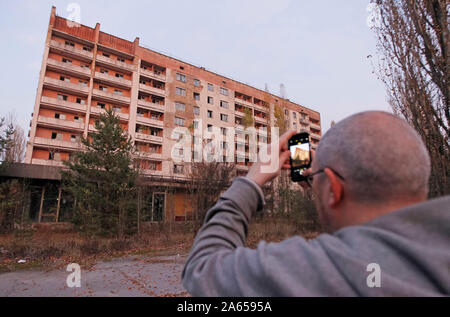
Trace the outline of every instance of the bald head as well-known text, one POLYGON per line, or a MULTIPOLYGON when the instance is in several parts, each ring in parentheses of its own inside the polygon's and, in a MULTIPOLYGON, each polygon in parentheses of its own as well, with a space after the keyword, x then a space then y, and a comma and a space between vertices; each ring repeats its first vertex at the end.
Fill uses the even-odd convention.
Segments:
POLYGON ((428 194, 428 181, 430 173, 430 159, 426 148, 417 132, 403 120, 389 113, 372 111, 356 114, 340 122, 331 128, 320 141, 316 154, 316 158, 319 168, 331 167, 345 178, 345 185, 348 191, 348 198, 355 202, 366 203, 380 203, 397 200, 414 198, 428 194))

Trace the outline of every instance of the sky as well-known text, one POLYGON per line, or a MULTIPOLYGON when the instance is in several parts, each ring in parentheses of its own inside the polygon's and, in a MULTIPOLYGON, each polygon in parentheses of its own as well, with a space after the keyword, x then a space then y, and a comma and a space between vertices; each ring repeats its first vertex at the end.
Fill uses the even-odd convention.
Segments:
POLYGON ((0 78, 0 118, 12 111, 27 134, 35 99, 46 34, 52 5, 56 6, 58 15, 68 18, 73 12, 68 5, 75 3, 79 5, 81 23, 94 28, 98 21, 103 31, 131 41, 139 36, 140 44, 263 90, 267 83, 271 93, 280 94, 280 84, 284 84, 287 96, 292 101, 321 113, 323 132, 328 131, 332 120, 337 122, 355 113, 367 110, 379 110, 390 111, 384 86, 373 73, 372 61, 367 56, 376 56, 376 43, 374 34, 367 24, 369 0, 323 1, 297 0, 148 0, 108 1, 100 0, 78 1, 17 0, 13 1, 0 1, 0 33, 2 40, 0 67, 2 74, 0 78))

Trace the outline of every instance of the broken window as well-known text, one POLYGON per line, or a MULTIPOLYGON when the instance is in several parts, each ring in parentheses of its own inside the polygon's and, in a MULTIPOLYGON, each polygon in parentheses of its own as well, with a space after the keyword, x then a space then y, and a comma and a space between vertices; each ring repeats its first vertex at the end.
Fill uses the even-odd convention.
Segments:
POLYGON ((180 126, 185 126, 185 119, 177 117, 176 116, 174 121, 175 125, 180 126))
POLYGON ((176 75, 176 79, 179 81, 186 83, 186 76, 182 74, 178 73, 176 75))
POLYGON ((213 104, 214 102, 213 97, 208 96, 208 102, 207 100, 208 104, 213 104))
POLYGON ((176 110, 183 111, 185 111, 185 104, 177 102, 175 103, 176 109, 176 110))
POLYGON ((182 88, 176 87, 176 94, 182 96, 186 96, 186 90, 182 88))

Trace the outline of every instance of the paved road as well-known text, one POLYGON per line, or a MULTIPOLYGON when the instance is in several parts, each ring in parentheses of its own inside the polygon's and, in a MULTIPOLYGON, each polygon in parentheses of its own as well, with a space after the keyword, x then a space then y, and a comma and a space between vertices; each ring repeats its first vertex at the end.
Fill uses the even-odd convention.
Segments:
POLYGON ((47 272, 43 271, 20 271, 0 274, 0 296, 43 296, 55 297, 66 296, 70 297, 101 296, 189 296, 181 284, 181 274, 186 256, 133 256, 115 259, 107 262, 99 262, 88 270, 81 269, 81 288, 68 288, 66 281, 71 272, 67 272, 65 267, 61 269, 47 272))

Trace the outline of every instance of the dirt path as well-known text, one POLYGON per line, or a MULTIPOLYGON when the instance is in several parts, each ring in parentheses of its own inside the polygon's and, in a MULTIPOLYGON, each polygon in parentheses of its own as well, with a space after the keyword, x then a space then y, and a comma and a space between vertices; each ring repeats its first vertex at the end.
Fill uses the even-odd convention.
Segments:
POLYGON ((81 288, 68 288, 66 281, 70 273, 66 271, 66 265, 63 269, 46 272, 42 271, 21 271, 0 274, 0 296, 42 296, 46 297, 63 296, 75 297, 86 296, 189 296, 181 284, 181 273, 187 256, 132 256, 119 258, 106 262, 100 262, 85 271, 81 266, 81 288))

